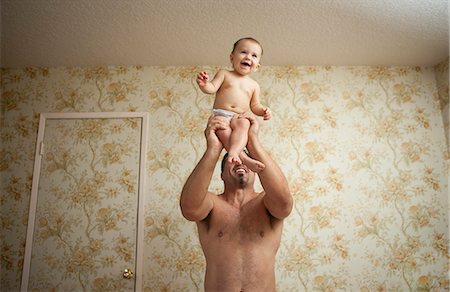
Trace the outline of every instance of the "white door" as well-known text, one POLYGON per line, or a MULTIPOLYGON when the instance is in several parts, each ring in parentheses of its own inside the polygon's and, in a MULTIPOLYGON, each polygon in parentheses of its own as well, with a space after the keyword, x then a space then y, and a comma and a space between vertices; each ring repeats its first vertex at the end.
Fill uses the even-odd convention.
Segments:
POLYGON ((143 207, 147 126, 147 113, 60 113, 56 114, 41 114, 36 154, 21 291, 50 291, 140 291, 142 282, 143 207))

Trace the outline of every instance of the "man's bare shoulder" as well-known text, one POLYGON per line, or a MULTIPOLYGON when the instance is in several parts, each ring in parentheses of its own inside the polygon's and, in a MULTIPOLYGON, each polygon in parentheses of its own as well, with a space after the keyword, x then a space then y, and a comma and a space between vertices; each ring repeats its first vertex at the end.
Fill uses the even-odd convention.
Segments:
POLYGON ((264 198, 266 194, 263 190, 262 192, 258 193, 258 195, 252 200, 252 204, 254 204, 256 208, 264 209, 264 210, 266 214, 269 218, 272 225, 275 225, 275 223, 284 221, 281 219, 279 219, 273 216, 265 205, 264 198))

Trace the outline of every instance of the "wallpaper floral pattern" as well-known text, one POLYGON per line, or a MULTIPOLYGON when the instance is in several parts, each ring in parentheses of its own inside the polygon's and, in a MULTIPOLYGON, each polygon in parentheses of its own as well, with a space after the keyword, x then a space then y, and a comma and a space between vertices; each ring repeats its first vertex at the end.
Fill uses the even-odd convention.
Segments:
MULTIPOLYGON (((273 110, 273 120, 262 122, 261 139, 286 174, 295 200, 294 210, 286 222, 276 268, 278 291, 445 291, 449 289, 448 176, 450 158, 446 136, 448 125, 443 117, 448 113, 448 60, 435 67, 361 67, 305 66, 263 67, 253 76, 261 85, 263 102, 273 110)), ((145 202, 145 231, 143 291, 202 291, 205 265, 194 223, 182 219, 178 201, 182 185, 204 150, 203 130, 214 99, 200 92, 195 82, 196 73, 202 69, 214 74, 218 67, 187 67, 131 67, 3 69, 2 74, 2 117, 0 158, 1 184, 1 249, 2 289, 18 290, 20 283, 38 118, 39 112, 136 111, 150 112, 150 127, 145 202)), ((217 167, 211 190, 220 191, 222 187, 217 167)), ((120 211, 129 212, 124 205, 120 211)))
POLYGON ((139 119, 95 119, 47 119, 46 124, 37 204, 29 282, 28 286, 29 290, 45 291, 53 289, 57 291, 131 291, 134 287, 134 280, 125 281, 119 277, 125 268, 135 267, 138 182, 141 132, 139 119))

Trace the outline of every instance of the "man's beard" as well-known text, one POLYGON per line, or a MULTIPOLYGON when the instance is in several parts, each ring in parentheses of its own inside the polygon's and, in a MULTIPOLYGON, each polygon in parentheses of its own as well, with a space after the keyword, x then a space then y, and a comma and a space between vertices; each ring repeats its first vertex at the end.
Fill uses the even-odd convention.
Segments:
POLYGON ((241 187, 245 187, 247 184, 247 182, 244 178, 244 174, 241 173, 238 175, 239 179, 239 184, 241 187))

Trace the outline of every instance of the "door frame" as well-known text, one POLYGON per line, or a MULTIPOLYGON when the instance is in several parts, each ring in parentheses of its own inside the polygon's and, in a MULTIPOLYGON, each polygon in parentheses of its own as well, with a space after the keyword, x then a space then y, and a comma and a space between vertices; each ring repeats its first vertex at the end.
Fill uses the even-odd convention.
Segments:
POLYGON ((28 291, 28 286, 31 263, 31 256, 35 223, 40 173, 43 151, 42 147, 44 138, 45 126, 47 120, 52 119, 112 119, 141 118, 141 135, 139 176, 137 218, 136 243, 135 278, 135 291, 142 291, 143 268, 144 214, 145 181, 148 131, 149 112, 86 112, 82 113, 40 113, 39 127, 36 145, 32 184, 27 231, 21 285, 20 291, 24 292, 28 291))

